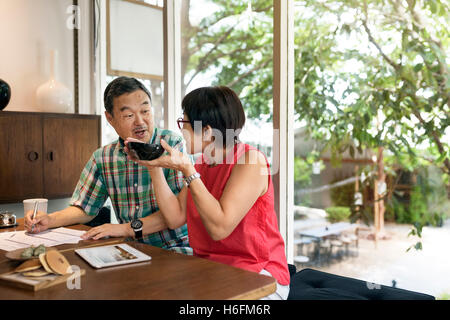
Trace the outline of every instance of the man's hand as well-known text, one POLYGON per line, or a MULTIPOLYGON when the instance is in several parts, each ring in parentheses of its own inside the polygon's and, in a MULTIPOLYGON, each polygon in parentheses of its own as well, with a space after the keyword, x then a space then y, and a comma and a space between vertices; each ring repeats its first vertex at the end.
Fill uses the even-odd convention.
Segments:
POLYGON ((134 237, 134 232, 131 227, 129 223, 124 224, 105 224, 95 227, 91 229, 80 237, 85 240, 90 239, 97 240, 106 237, 134 237))
POLYGON ((27 232, 35 234, 42 232, 48 229, 49 228, 50 218, 46 213, 39 211, 37 213, 35 219, 32 219, 33 214, 33 210, 30 210, 25 214, 24 225, 27 232), (34 228, 32 227, 34 224, 34 228))

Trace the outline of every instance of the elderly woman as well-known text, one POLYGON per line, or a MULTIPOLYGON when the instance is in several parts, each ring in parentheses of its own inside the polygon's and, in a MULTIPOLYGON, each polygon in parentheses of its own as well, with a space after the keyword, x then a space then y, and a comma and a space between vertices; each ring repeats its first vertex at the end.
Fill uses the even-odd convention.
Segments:
POLYGON ((169 154, 152 161, 140 161, 126 148, 130 158, 147 167, 151 175, 159 207, 168 227, 174 229, 187 222, 189 241, 195 255, 201 257, 251 271, 272 276, 277 280, 277 291, 267 298, 274 299, 286 299, 288 295, 290 278, 287 266, 284 241, 279 233, 274 205, 274 193, 269 165, 265 156, 256 149, 238 141, 239 133, 245 122, 245 114, 241 103, 235 92, 226 87, 202 87, 191 92, 182 100, 183 118, 178 119, 178 124, 186 141, 188 154, 202 153, 194 166, 186 154, 180 152, 161 140, 161 144, 169 154), (176 197, 166 183, 161 167, 182 171, 185 178, 185 186, 176 197))

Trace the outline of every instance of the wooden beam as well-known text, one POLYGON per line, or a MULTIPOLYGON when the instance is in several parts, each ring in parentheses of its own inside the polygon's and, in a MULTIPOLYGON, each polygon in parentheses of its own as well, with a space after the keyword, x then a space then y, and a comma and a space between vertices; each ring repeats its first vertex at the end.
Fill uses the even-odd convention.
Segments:
POLYGON ((177 1, 166 0, 164 3, 163 19, 164 41, 164 128, 171 130, 177 130, 176 120, 181 114, 181 39, 180 22, 181 2, 177 1))
POLYGON ((286 253, 289 264, 293 262, 293 208, 294 194, 293 179, 294 173, 293 169, 294 149, 294 128, 293 124, 294 114, 294 24, 293 18, 294 8, 293 4, 294 0, 284 0, 282 1, 274 0, 273 53, 273 132, 273 149, 272 168, 275 199, 275 209, 277 213, 278 221, 280 232, 284 239, 286 246, 286 253))

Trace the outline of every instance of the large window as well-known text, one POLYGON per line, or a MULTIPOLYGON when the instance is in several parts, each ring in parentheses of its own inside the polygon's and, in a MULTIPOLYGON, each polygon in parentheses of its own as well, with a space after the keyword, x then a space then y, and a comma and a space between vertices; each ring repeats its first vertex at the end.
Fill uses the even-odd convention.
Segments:
MULTIPOLYGON (((225 85, 236 91, 243 103, 248 120, 240 138, 264 151, 273 165, 274 183, 281 232, 286 241, 288 261, 294 256, 316 254, 316 249, 325 252, 333 263, 311 265, 329 272, 389 285, 395 276, 400 282, 398 287, 437 294, 418 285, 427 281, 406 280, 399 268, 415 270, 412 275, 422 274, 417 261, 422 244, 429 260, 440 261, 433 266, 433 273, 439 275, 450 262, 442 245, 448 238, 436 243, 425 242, 422 234, 445 223, 450 211, 449 188, 450 161, 448 154, 450 140, 448 94, 448 5, 441 1, 389 1, 300 0, 292 1, 250 0, 182 0, 165 2, 166 6, 177 9, 167 15, 166 28, 169 40, 176 41, 167 45, 165 89, 163 83, 145 82, 153 93, 156 125, 175 128, 175 119, 179 116, 181 99, 193 89, 204 86, 225 85), (327 226, 336 222, 359 223, 360 256, 345 255, 346 245, 354 246, 355 240, 333 238, 321 248, 308 241, 302 242, 301 230, 327 226), (387 240, 392 229, 402 238, 403 242, 387 240), (389 262, 404 256, 401 266, 394 270, 389 262), (276 139, 274 126, 280 127, 280 139, 276 139), (332 260, 336 257, 351 259, 332 260), (293 203, 295 215, 290 209, 293 203)), ((308 264, 300 259, 296 266, 303 267, 308 264)), ((315 261, 315 255, 309 257, 309 263, 315 261)))
MULTIPOLYGON (((434 249, 422 247, 422 227, 438 227, 449 217, 448 176, 450 169, 448 153, 450 139, 448 125, 449 118, 448 89, 443 83, 448 80, 448 6, 438 1, 299 1, 295 2, 295 192, 295 225, 297 242, 302 244, 302 229, 329 225, 333 222, 358 222, 362 227, 369 226, 360 235, 361 239, 374 239, 375 247, 386 248, 386 244, 398 235, 406 242, 398 246, 397 259, 409 249, 410 259, 414 257, 413 251, 424 249, 429 253, 434 249)), ((395 276, 403 280, 403 288, 428 291, 407 281, 388 262, 390 253, 386 251, 386 263, 375 263, 358 268, 358 260, 349 260, 339 265, 347 275, 388 285, 395 276)), ((313 251, 296 252, 314 260, 318 253, 325 253, 326 258, 339 257, 336 253, 348 243, 336 236, 321 242, 313 251)), ((377 253, 373 245, 365 248, 369 252, 377 253)), ((439 254, 431 253, 438 260, 439 254)))
MULTIPOLYGON (((106 43, 107 59, 107 64, 105 80, 105 86, 118 76, 130 76, 136 78, 143 83, 150 92, 152 96, 152 108, 155 127, 164 128, 164 82, 160 75, 156 75, 149 71, 145 71, 146 68, 152 70, 162 70, 163 61, 152 61, 155 59, 162 59, 163 51, 163 45, 162 40, 154 44, 154 39, 162 39, 163 27, 162 16, 164 1, 160 0, 138 0, 134 1, 122 0, 108 0, 105 10, 106 16, 106 37, 109 43, 106 43), (143 21, 130 23, 126 19, 130 16, 136 15, 138 12, 143 21), (120 33, 120 26, 126 26, 128 34, 120 33), (149 28, 157 32, 161 33, 158 35, 147 33, 149 28), (145 17, 153 20, 156 14, 157 20, 152 22, 146 21, 145 17), (149 34, 149 39, 145 39, 145 34, 149 34), (159 52, 155 55, 151 50, 159 52), (141 45, 143 40, 146 46, 141 45), (157 26, 151 24, 158 22, 157 26), (141 64, 138 62, 142 60, 141 64), (150 61, 150 68, 148 65, 150 61)), ((117 139, 117 133, 104 118, 104 125, 103 130, 103 144, 107 144, 117 139)))
POLYGON ((240 136, 241 140, 257 147, 271 159, 272 153, 272 71, 272 40, 273 10, 272 1, 232 1, 228 2, 211 0, 197 0, 193 1, 183 0, 180 8, 181 34, 181 97, 197 87, 221 85, 231 87, 239 96, 243 104, 247 118, 245 126, 240 136))

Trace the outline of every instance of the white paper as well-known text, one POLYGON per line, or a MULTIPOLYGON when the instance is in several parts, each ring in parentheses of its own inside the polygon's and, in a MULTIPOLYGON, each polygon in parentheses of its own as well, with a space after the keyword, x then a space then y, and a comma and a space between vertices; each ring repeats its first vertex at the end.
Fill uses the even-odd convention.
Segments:
POLYGON ((65 244, 75 244, 82 240, 80 236, 86 232, 84 231, 70 229, 61 227, 61 228, 47 230, 38 234, 30 234, 25 231, 19 231, 0 233, 0 249, 6 251, 11 251, 26 247, 43 245, 49 247, 65 244))

